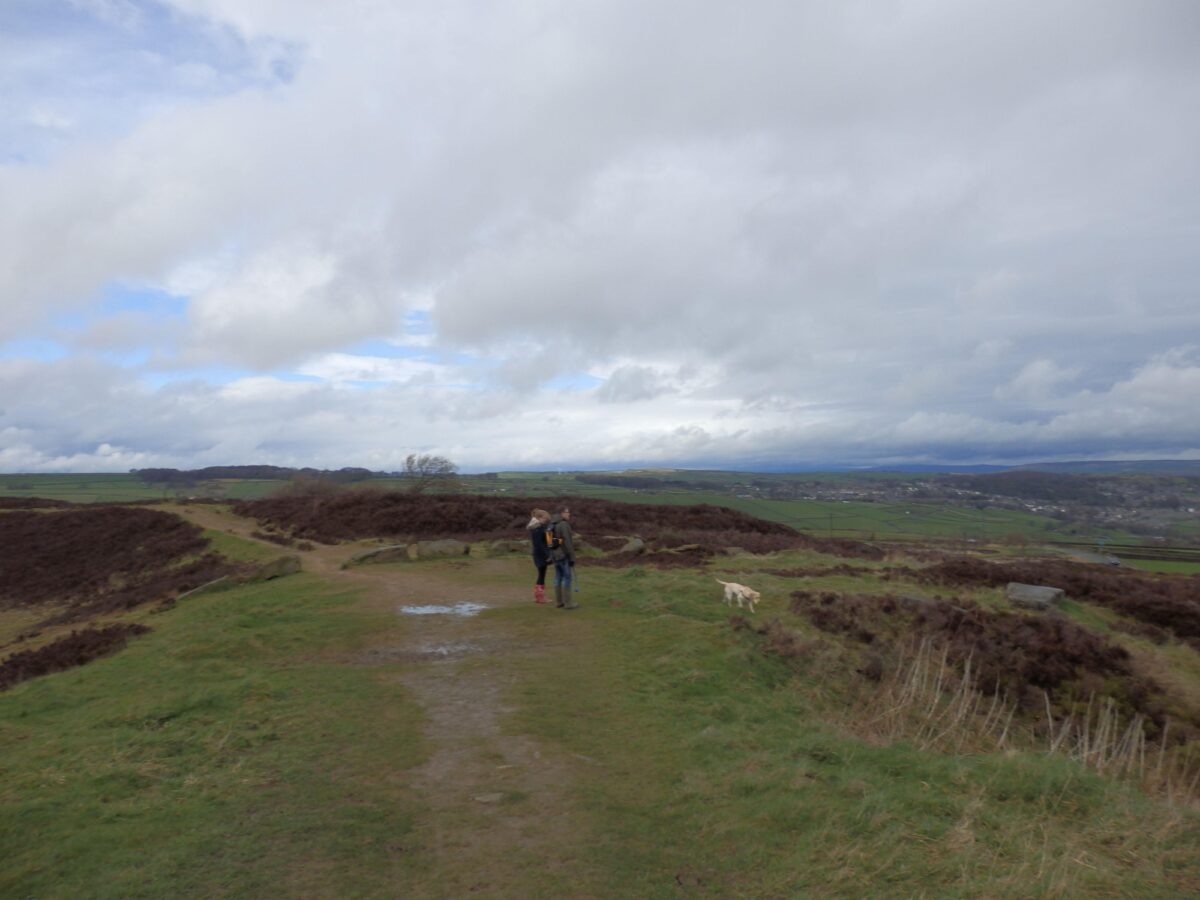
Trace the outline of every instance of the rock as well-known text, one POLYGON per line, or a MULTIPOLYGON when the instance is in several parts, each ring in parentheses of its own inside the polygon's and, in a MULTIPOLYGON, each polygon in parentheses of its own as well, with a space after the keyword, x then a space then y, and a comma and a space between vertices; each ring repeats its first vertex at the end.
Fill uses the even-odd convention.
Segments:
POLYGON ((174 605, 174 603, 185 598, 190 597, 223 587, 233 583, 229 575, 224 575, 202 585, 180 594, 171 600, 165 601, 163 605, 167 607, 174 605))
POLYGON ((1005 594, 1008 600, 1015 606, 1028 609, 1044 611, 1054 606, 1060 606, 1065 596, 1065 592, 1061 589, 1048 586, 1040 586, 1011 582, 1006 585, 1005 594))
POLYGON ((510 541, 500 540, 498 541, 480 541, 476 544, 470 545, 470 556, 477 557, 505 557, 512 553, 533 553, 533 547, 529 545, 529 541, 510 541))
POLYGON ((246 579, 253 582, 264 581, 300 572, 302 568, 300 557, 292 555, 284 555, 260 566, 246 579))
POLYGON ((443 540, 420 541, 408 545, 407 550, 408 559, 428 559, 452 557, 460 557, 468 554, 470 547, 467 543, 454 539, 441 539, 443 540))
POLYGON ((644 540, 634 535, 626 544, 622 546, 618 552, 627 553, 641 554, 646 552, 646 546, 644 540))
POLYGON ((347 562, 346 566, 370 563, 381 563, 407 560, 409 558, 408 551, 408 545, 399 544, 390 545, 365 551, 354 556, 347 562))
POLYGON ((503 793, 495 792, 476 795, 472 798, 476 801, 483 803, 495 803, 501 801, 504 797, 503 793))

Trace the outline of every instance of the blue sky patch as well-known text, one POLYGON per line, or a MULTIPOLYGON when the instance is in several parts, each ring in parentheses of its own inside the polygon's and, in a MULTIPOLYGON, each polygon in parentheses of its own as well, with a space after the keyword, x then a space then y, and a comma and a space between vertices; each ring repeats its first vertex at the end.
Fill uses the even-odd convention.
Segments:
POLYGON ((5 85, 4 117, 0 117, 0 164, 42 164, 79 140, 115 137, 132 129, 142 119, 178 103, 232 94, 250 88, 266 89, 293 81, 302 63, 302 50, 298 45, 264 39, 248 42, 231 28, 186 15, 163 4, 141 0, 89 5, 55 0, 4 0, 0 5, 0 79, 5 85))
POLYGON ((24 338, 13 340, 0 344, 0 359, 30 359, 42 362, 50 362, 64 358, 69 355, 68 349, 62 344, 56 341, 39 338, 24 338))

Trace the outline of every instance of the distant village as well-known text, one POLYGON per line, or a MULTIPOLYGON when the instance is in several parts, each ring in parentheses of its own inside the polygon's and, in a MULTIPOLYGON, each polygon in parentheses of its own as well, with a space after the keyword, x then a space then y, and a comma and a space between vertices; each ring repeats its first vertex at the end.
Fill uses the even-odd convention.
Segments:
POLYGON ((1005 472, 983 475, 936 475, 902 478, 850 477, 839 480, 752 478, 731 486, 733 492, 742 496, 775 499, 900 503, 907 501, 938 502, 964 507, 1013 509, 1051 517, 1064 521, 1109 526, 1148 536, 1160 534, 1187 522, 1200 523, 1200 478, 1145 476, 1090 476, 1027 472, 1005 472))

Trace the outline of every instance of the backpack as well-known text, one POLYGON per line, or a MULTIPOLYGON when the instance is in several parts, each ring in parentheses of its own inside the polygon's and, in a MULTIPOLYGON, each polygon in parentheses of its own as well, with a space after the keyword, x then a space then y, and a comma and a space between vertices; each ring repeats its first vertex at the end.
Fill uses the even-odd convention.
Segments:
POLYGON ((545 542, 545 548, 549 556, 553 557, 555 551, 563 547, 563 542, 561 538, 558 534, 557 529, 554 525, 549 525, 543 533, 545 542))

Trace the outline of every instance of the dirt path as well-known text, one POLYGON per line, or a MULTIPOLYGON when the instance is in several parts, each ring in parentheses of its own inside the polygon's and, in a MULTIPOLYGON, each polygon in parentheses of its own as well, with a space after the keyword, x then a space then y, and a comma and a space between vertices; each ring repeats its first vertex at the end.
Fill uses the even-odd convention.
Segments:
MULTIPOLYGON (((553 626, 534 642, 523 625, 497 612, 528 605, 531 615, 569 616, 551 605, 534 609, 528 587, 520 586, 530 569, 525 560, 465 560, 341 568, 343 562, 362 548, 356 545, 321 546, 300 554, 306 571, 359 589, 362 604, 391 625, 376 632, 367 646, 342 663, 378 667, 381 677, 398 679, 424 709, 428 761, 406 773, 410 786, 421 794, 429 813, 421 828, 421 851, 430 864, 417 885, 404 885, 408 895, 451 897, 476 892, 490 896, 526 896, 530 886, 569 882, 584 837, 579 816, 567 799, 572 767, 589 762, 573 759, 505 726, 506 715, 514 711, 505 695, 525 657, 554 650, 543 638, 555 630, 553 626)), ((188 505, 172 510, 205 528, 230 532, 251 541, 256 524, 220 508, 188 505)))

